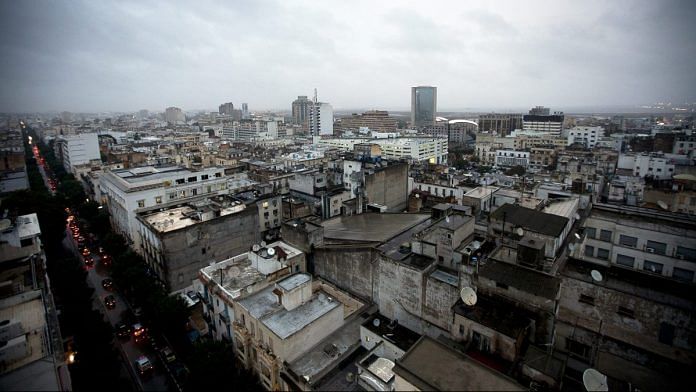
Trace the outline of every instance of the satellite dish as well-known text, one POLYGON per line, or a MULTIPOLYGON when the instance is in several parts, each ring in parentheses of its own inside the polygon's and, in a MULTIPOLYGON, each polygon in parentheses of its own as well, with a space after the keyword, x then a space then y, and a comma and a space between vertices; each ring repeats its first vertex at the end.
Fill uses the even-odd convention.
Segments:
POLYGON ((581 235, 580 234, 576 232, 575 234, 574 232, 574 235, 578 240, 581 239, 581 235))
POLYGON ((524 230, 520 227, 521 228, 517 228, 516 231, 517 235, 521 237, 524 236, 524 230))
POLYGON ((595 270, 592 270, 590 274, 591 274, 592 279, 596 282, 600 282, 603 280, 603 276, 602 275, 599 271, 595 270))
POLYGON ((253 244, 252 249, 254 252, 258 252, 260 250, 260 246, 257 244, 253 244))
POLYGON ((271 256, 275 255, 275 249, 273 248, 268 248, 267 251, 268 255, 271 256))
POLYGON ((580 219, 580 216, 577 212, 574 216, 575 219, 578 220, 580 219))
POLYGON ((0 220, 0 231, 4 231, 5 230, 11 226, 11 221, 8 219, 4 219, 0 220))
POLYGON ((603 392, 608 391, 607 378, 605 375, 596 370, 592 368, 587 368, 583 373, 583 383, 585 387, 588 392, 600 391, 603 392))
POLYGON ((266 247, 266 245, 267 245, 265 241, 262 241, 260 244, 261 247, 266 247))
POLYGON ((247 286, 246 289, 247 293, 251 294, 253 290, 252 286, 247 286))
POLYGON ((668 206, 664 201, 660 200, 657 201, 658 206, 664 210, 668 210, 668 206))
POLYGON ((380 326, 381 322, 382 321, 378 318, 375 318, 373 321, 373 326, 378 327, 380 326))
POLYGON ((568 247, 571 253, 574 252, 575 248, 575 244, 572 244, 572 243, 568 245, 568 247))
POLYGON ((460 296, 464 304, 468 306, 473 306, 476 304, 477 300, 477 295, 473 288, 466 286, 468 287, 463 287, 460 292, 460 296))

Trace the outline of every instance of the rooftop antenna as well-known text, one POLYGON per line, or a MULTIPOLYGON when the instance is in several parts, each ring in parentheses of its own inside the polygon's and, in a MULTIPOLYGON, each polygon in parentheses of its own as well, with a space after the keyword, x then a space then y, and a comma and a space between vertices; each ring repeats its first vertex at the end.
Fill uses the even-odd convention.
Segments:
POLYGON ((596 370, 592 368, 587 368, 583 373, 583 383, 585 387, 588 392, 608 392, 607 377, 603 374, 596 370))
POLYGON ((462 288, 460 292, 460 296, 464 304, 468 306, 473 306, 476 304, 477 300, 477 295, 475 291, 470 287, 466 286, 462 288))

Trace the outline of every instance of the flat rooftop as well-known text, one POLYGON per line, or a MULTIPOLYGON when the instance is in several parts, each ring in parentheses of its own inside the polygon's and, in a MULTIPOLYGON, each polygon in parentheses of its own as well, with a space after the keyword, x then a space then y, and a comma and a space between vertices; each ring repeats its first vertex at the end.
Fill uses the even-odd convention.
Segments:
POLYGON ((459 391, 476 390, 503 391, 521 391, 526 389, 509 377, 485 366, 467 356, 448 347, 424 335, 402 358, 396 361, 394 372, 421 390, 459 391))
POLYGON ((398 323, 390 325, 393 321, 379 313, 376 313, 363 322, 361 326, 381 337, 385 340, 395 345, 404 351, 407 351, 420 339, 421 335, 398 323))
POLYGON ((487 263, 483 264, 479 267, 479 273, 481 277, 510 286, 522 291, 551 300, 555 299, 560 289, 560 285, 561 279, 520 265, 495 260, 491 258, 487 263))
POLYGON ((269 286, 262 290, 238 301, 239 305, 248 311, 251 316, 257 320, 283 307, 278 302, 278 298, 273 292, 275 286, 269 286))
POLYGON ((306 283, 311 281, 311 275, 304 273, 298 273, 290 276, 275 283, 285 291, 290 291, 306 283))
POLYGON ((516 339, 531 322, 536 317, 522 308, 499 297, 483 295, 478 295, 476 305, 474 306, 467 306, 460 299, 453 308, 455 313, 504 334, 511 338, 516 339))
POLYGON ((35 290, 26 292, 0 300, 0 320, 16 320, 20 322, 25 332, 28 355, 13 362, 4 364, 3 372, 9 372, 23 367, 49 355, 43 344, 43 329, 46 325, 45 310, 40 290, 35 290))
POLYGON ((322 291, 319 291, 311 297, 308 301, 296 308, 289 310, 282 308, 278 311, 262 319, 262 323, 280 338, 285 339, 296 333, 334 309, 342 305, 340 302, 332 298, 322 291))
MULTIPOLYGON (((203 222, 198 215, 199 212, 204 213, 210 211, 205 211, 200 208, 195 208, 190 205, 186 206, 171 208, 165 210, 147 214, 141 216, 141 219, 157 232, 162 233, 166 233, 174 231, 194 225, 203 222)), ((220 215, 208 220, 244 211, 248 207, 240 201, 239 204, 227 206, 220 209, 220 215)))
POLYGON ((227 293, 229 297, 235 299, 241 297, 245 288, 250 287, 266 279, 266 276, 253 267, 251 262, 245 254, 221 262, 214 265, 203 268, 202 273, 221 287, 227 293))
POLYGON ((420 223, 430 218, 428 214, 386 213, 382 214, 370 213, 363 214, 348 216, 342 216, 330 219, 321 223, 324 228, 324 237, 327 239, 334 239, 344 241, 369 242, 384 242, 420 223))
POLYGON ((480 186, 464 194, 465 197, 480 198, 490 197, 494 193, 496 192, 501 188, 492 186, 480 186))

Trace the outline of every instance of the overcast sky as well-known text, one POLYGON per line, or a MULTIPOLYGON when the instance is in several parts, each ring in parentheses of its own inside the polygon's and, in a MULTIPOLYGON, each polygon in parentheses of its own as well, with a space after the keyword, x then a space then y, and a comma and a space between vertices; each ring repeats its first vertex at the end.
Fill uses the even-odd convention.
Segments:
POLYGON ((439 110, 475 108, 560 107, 643 104, 661 100, 696 102, 696 1, 588 1, 527 3, 519 1, 445 2, 422 0, 412 2, 352 1, 190 1, 179 3, 168 1, 0 1, 0 43, 1 81, 0 112, 61 110, 78 111, 134 111, 142 108, 160 111, 171 105, 187 110, 216 108, 221 102, 248 103, 251 110, 288 108, 296 95, 312 95, 315 86, 321 99, 338 108, 410 109, 410 86, 437 85, 439 110))

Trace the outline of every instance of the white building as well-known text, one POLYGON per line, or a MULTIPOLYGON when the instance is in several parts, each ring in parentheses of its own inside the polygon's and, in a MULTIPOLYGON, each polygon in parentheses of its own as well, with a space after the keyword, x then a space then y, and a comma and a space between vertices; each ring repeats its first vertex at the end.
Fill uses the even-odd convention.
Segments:
POLYGON ((523 131, 538 132, 546 132, 555 135, 560 135, 563 128, 564 115, 557 113, 550 115, 540 115, 532 114, 523 116, 523 131))
POLYGON ((593 206, 591 214, 584 222, 584 236, 580 246, 575 247, 574 256, 589 262, 607 266, 611 265, 645 272, 693 284, 696 271, 696 232, 693 218, 686 215, 635 207, 617 206, 605 204, 593 206))
POLYGON ((309 129, 311 134, 315 136, 328 135, 333 135, 333 124, 334 120, 333 115, 333 108, 329 103, 318 102, 310 105, 309 118, 309 129))
POLYGON ((228 193, 228 180, 224 173, 224 169, 219 167, 209 167, 196 172, 177 166, 155 167, 147 166, 135 168, 107 171, 100 179, 100 188, 110 214, 113 228, 128 238, 134 245, 134 249, 139 250, 139 237, 137 233, 136 212, 155 207, 177 203, 199 197, 228 193))
POLYGON ((63 164, 67 172, 72 172, 72 167, 88 163, 92 160, 101 160, 97 133, 83 133, 79 134, 62 136, 57 140, 61 143, 63 164))
POLYGON ((582 144, 585 148, 592 149, 594 148, 598 141, 604 134, 604 128, 597 126, 593 127, 583 126, 579 126, 567 130, 567 145, 570 145, 574 143, 578 143, 582 144))
POLYGON ((617 165, 617 169, 623 169, 632 171, 635 176, 643 177, 650 176, 657 180, 666 180, 671 178, 674 173, 675 167, 671 160, 662 155, 654 154, 620 154, 617 165))
POLYGON ((504 150, 497 150, 496 153, 495 163, 497 166, 510 167, 517 166, 521 166, 526 168, 529 164, 530 152, 526 151, 504 150))
POLYGON ((203 297, 203 311, 210 319, 209 328, 214 339, 219 340, 225 339, 234 340, 232 326, 235 321, 235 303, 273 284, 276 279, 298 272, 303 272, 307 269, 304 253, 286 243, 278 241, 254 251, 247 252, 204 268, 199 271, 198 280, 193 281, 194 289, 203 297))
POLYGON ((447 162, 448 146, 448 142, 446 138, 406 138, 401 137, 397 138, 380 139, 358 138, 341 138, 323 139, 318 142, 319 146, 334 148, 344 151, 353 151, 356 144, 367 143, 378 144, 382 151, 382 157, 389 160, 411 159, 419 161, 427 161, 431 163, 443 164, 447 162))

